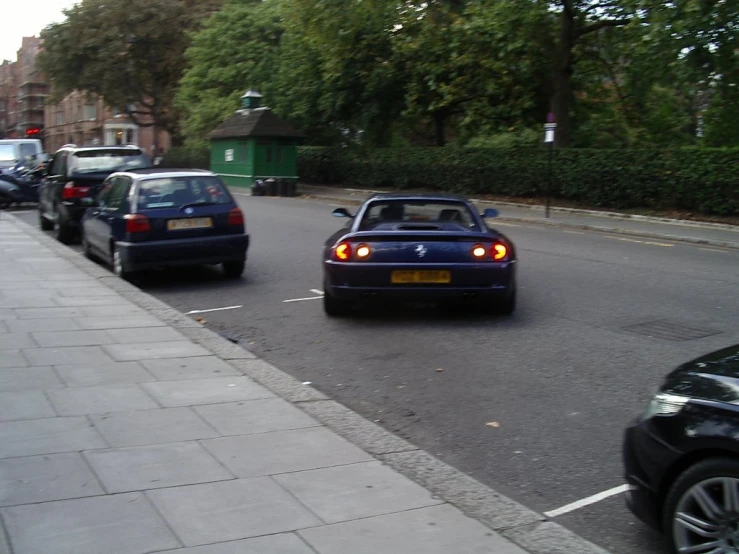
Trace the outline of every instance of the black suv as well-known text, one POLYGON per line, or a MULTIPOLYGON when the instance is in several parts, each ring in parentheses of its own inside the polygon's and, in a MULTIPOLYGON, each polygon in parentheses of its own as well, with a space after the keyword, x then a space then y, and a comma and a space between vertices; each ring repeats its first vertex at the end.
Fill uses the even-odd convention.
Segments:
POLYGON ((137 146, 94 146, 78 147, 74 145, 66 145, 55 153, 49 165, 47 174, 42 182, 39 195, 39 223, 42 230, 54 230, 56 238, 63 243, 68 243, 79 236, 80 221, 85 211, 91 204, 90 199, 94 198, 104 180, 111 174, 118 171, 151 167, 152 163, 146 154, 137 146))

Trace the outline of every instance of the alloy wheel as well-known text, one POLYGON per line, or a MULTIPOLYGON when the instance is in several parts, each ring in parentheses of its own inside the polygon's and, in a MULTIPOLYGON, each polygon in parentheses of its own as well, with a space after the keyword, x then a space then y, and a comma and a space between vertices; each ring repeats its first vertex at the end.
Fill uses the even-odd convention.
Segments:
POLYGON ((732 477, 714 477, 699 482, 692 486, 680 497, 673 515, 672 533, 676 551, 680 553, 711 554, 739 554, 739 479, 732 477))

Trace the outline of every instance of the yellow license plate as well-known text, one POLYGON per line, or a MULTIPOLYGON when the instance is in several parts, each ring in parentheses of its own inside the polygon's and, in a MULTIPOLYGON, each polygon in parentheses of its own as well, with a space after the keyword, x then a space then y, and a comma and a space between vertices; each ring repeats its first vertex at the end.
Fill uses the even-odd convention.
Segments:
POLYGON ((391 275, 391 282, 394 284, 407 284, 420 283, 427 284, 431 283, 436 284, 443 284, 451 282, 451 275, 449 271, 439 270, 420 270, 418 271, 393 271, 391 275))
POLYGON ((211 218, 191 218, 187 219, 180 219, 170 220, 167 222, 168 230, 184 230, 191 229, 210 228, 213 226, 211 218))

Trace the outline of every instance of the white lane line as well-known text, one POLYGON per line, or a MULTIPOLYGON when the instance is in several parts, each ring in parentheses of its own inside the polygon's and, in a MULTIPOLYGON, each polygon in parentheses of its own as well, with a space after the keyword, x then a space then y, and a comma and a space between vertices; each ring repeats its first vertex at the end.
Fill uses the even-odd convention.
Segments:
POLYGON ((699 249, 701 250, 715 252, 725 253, 727 251, 723 250, 705 247, 700 247, 699 249))
POLYGON ((310 289, 310 292, 312 292, 319 295, 323 295, 324 293, 324 291, 316 289, 310 289))
POLYGON ((562 231, 565 233, 572 234, 582 235, 586 233, 581 232, 566 230, 562 231))
POLYGON ((610 489, 571 503, 551 511, 545 512, 542 514, 550 519, 579 509, 592 504, 599 502, 608 498, 629 491, 629 485, 622 485, 617 487, 610 489))
POLYGON ((238 309, 244 307, 241 305, 235 305, 237 306, 232 306, 217 308, 201 310, 193 310, 186 313, 186 315, 195 314, 205 313, 219 311, 238 309))
POLYGON ((312 300, 321 299, 324 297, 322 296, 315 296, 317 297, 312 297, 300 298, 284 300, 281 302, 285 303, 288 303, 305 301, 312 300))

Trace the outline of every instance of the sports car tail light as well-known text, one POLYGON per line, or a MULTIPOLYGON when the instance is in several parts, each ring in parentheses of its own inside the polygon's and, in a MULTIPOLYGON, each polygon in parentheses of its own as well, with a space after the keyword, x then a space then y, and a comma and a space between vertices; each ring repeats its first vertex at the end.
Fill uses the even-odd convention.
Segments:
POLYGON ((86 197, 90 191, 90 187, 76 186, 74 182, 71 181, 66 183, 62 191, 62 199, 68 200, 69 199, 77 199, 86 197))
POLYGON ((150 223, 149 218, 144 215, 140 214, 128 214, 124 216, 126 224, 126 233, 135 233, 150 232, 150 223))
POLYGON ((352 254, 352 249, 350 244, 346 242, 343 242, 337 245, 334 252, 335 256, 338 260, 345 261, 350 259, 352 254))
POLYGON ((500 243, 494 243, 491 248, 491 254, 494 260, 498 261, 502 261, 506 259, 508 254, 508 248, 504 244, 500 243))
POLYGON ((361 259, 365 259, 369 257, 371 253, 371 249, 368 245, 364 244, 362 244, 357 247, 356 252, 356 256, 361 259))
POLYGON ((472 248, 471 253, 474 258, 480 259, 484 258, 487 254, 485 247, 479 244, 477 244, 472 248))
POLYGON ((234 208, 228 212, 228 218, 227 222, 229 226, 244 226, 244 219, 243 212, 238 208, 234 208))

